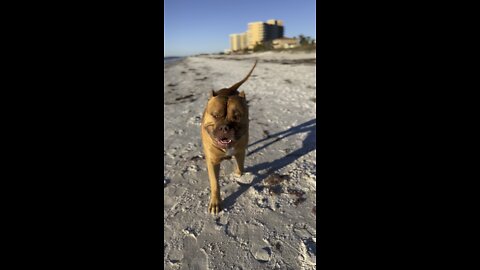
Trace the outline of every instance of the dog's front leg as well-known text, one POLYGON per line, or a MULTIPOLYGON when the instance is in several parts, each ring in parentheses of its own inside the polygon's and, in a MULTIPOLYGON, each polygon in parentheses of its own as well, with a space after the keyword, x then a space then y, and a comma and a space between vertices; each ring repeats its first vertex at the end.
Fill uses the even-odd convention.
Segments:
POLYGON ((216 164, 209 160, 207 160, 207 166, 210 185, 211 191, 211 195, 210 202, 208 208, 209 213, 216 214, 220 211, 221 207, 221 203, 219 186, 218 181, 219 177, 220 163, 216 164))
POLYGON ((236 163, 236 168, 234 172, 235 175, 239 177, 242 176, 242 175, 244 171, 245 150, 241 151, 240 151, 234 155, 236 163))

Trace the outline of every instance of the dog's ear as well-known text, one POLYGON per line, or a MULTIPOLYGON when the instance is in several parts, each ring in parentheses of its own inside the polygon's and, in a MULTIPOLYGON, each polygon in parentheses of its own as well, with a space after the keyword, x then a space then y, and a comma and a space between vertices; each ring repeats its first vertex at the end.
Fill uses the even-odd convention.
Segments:
POLYGON ((239 93, 239 97, 245 98, 245 93, 246 92, 242 91, 239 93))
POLYGON ((217 95, 214 90, 211 90, 209 97, 210 98, 215 97, 217 95))
POLYGON ((253 67, 252 68, 245 78, 239 82, 230 87, 229 90, 232 91, 236 90, 249 78, 257 64, 258 60, 256 60, 253 67))

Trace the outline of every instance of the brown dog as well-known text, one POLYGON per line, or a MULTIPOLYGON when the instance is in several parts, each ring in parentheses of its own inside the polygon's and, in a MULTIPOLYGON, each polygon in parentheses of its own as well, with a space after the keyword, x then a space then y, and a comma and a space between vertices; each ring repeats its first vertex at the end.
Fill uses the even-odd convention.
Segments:
POLYGON ((221 203, 220 192, 218 183, 221 160, 232 158, 234 155, 236 162, 236 168, 234 173, 238 176, 242 176, 244 165, 245 153, 248 142, 248 129, 249 125, 248 110, 244 91, 238 93, 238 88, 247 80, 252 73, 257 63, 257 60, 254 65, 246 77, 242 80, 229 88, 225 88, 217 91, 212 91, 202 118, 201 129, 201 137, 204 150, 208 173, 211 191, 211 196, 208 211, 216 215, 221 209, 221 203))

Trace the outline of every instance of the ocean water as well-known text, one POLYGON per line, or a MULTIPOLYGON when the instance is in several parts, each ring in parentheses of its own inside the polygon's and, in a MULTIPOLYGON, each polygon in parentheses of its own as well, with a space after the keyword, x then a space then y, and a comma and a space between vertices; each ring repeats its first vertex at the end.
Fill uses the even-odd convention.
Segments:
POLYGON ((180 60, 184 58, 185 57, 164 57, 164 64, 172 63, 180 60))

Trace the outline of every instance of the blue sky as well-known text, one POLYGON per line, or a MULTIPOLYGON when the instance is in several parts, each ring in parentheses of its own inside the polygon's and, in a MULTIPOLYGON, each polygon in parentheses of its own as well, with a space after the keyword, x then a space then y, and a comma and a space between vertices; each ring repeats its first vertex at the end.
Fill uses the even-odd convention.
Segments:
POLYGON ((316 38, 316 0, 164 0, 164 56, 183 56, 202 53, 220 52, 230 47, 228 34, 246 32, 248 22, 259 21, 265 21, 269 19, 278 19, 284 21, 284 35, 288 37, 297 36, 301 34, 316 38))

